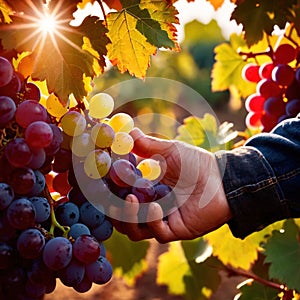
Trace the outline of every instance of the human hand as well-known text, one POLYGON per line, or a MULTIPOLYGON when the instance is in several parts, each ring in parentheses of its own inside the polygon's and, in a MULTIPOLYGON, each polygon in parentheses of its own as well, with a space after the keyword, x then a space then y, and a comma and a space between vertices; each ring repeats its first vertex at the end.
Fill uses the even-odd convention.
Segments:
POLYGON ((158 155, 164 175, 161 181, 166 184, 172 187, 176 197, 176 207, 170 213, 166 219, 163 219, 163 212, 161 207, 158 203, 154 202, 148 204, 147 224, 139 224, 138 219, 138 213, 140 206, 137 198, 133 195, 128 195, 123 208, 115 208, 113 213, 114 217, 113 223, 116 229, 122 233, 126 234, 131 239, 136 241, 150 238, 154 238, 163 243, 176 240, 193 239, 213 230, 221 226, 231 218, 231 213, 225 195, 222 184, 222 178, 215 158, 213 154, 203 149, 189 145, 180 141, 159 139, 145 135, 138 129, 134 129, 131 134, 135 141, 135 145, 133 151, 140 156, 146 158, 158 155))

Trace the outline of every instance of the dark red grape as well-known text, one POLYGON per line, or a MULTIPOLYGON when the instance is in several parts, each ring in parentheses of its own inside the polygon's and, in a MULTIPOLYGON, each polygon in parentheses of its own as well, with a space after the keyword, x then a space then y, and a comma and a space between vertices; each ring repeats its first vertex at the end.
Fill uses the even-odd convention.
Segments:
POLYGON ((25 85, 24 96, 23 95, 24 100, 32 100, 39 101, 41 96, 41 93, 39 87, 35 84, 31 82, 27 82, 25 85))
POLYGON ((117 186, 123 187, 132 186, 134 183, 136 179, 136 173, 134 165, 129 161, 124 159, 121 159, 114 161, 111 167, 109 172, 109 176, 117 186))
POLYGON ((25 195, 31 191, 36 181, 36 177, 34 172, 32 169, 28 168, 18 168, 13 170, 11 174, 9 175, 8 182, 17 194, 24 195, 25 195))
POLYGON ((14 72, 13 68, 11 64, 6 58, 2 57, 0 57, 0 87, 2 87, 8 84, 11 80, 14 72))
POLYGON ((266 99, 270 97, 276 96, 280 96, 282 92, 282 91, 278 84, 272 80, 270 79, 262 79, 258 84, 256 88, 258 94, 259 94, 266 99))
POLYGON ((279 85, 286 86, 290 85, 293 82, 294 78, 294 71, 292 67, 288 65, 284 64, 279 64, 273 69, 272 74, 272 80, 279 84, 279 85))
POLYGON ((5 126, 8 122, 12 120, 15 114, 16 108, 15 102, 9 97, 7 96, 0 96, 0 127, 5 127, 5 126))
POLYGON ((290 44, 280 44, 274 52, 273 56, 273 60, 278 64, 287 64, 293 61, 296 57, 297 53, 297 49, 293 46, 290 44))
POLYGON ((73 253, 76 258, 80 261, 85 264, 89 264, 96 261, 99 257, 100 253, 100 247, 98 242, 94 236, 90 235, 80 235, 75 241, 73 245, 73 253))
POLYGON ((140 203, 146 203, 154 201, 156 198, 156 192, 153 184, 150 180, 143 178, 138 178, 135 182, 133 187, 132 188, 132 194, 134 194, 138 199, 140 203))

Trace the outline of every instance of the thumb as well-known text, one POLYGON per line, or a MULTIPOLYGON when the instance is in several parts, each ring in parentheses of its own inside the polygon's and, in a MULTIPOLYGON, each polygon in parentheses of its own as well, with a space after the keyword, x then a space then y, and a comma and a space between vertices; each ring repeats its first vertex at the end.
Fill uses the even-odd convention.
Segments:
POLYGON ((172 141, 158 138, 146 135, 139 129, 138 128, 134 128, 130 133, 130 134, 134 140, 134 145, 133 152, 139 156, 147 158, 152 156, 156 154, 160 154, 163 156, 167 155, 173 144, 172 141))

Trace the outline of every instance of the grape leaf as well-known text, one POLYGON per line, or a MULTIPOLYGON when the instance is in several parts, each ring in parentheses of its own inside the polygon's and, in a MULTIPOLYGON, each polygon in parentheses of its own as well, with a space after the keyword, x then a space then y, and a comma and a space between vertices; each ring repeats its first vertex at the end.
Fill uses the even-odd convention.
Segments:
POLYGON ((104 242, 106 248, 112 256, 112 265, 114 269, 114 273, 119 275, 123 277, 127 282, 132 284, 136 278, 136 276, 140 275, 145 269, 147 265, 145 259, 149 246, 149 242, 145 241, 135 242, 130 241, 127 236, 114 231, 112 236, 104 242))
POLYGON ((252 283, 244 284, 241 288, 240 286, 241 296, 237 299, 242 300, 271 300, 269 299, 275 300, 279 300, 278 294, 278 290, 275 289, 262 284, 257 282, 250 282, 252 283))
POLYGON ((286 0, 288 1, 275 0, 271 1, 267 0, 254 1, 250 0, 244 0, 239 3, 236 7, 231 16, 231 19, 234 19, 239 25, 240 23, 243 25, 243 29, 245 33, 245 37, 248 45, 250 46, 256 43, 263 38, 264 32, 271 35, 275 24, 281 28, 284 28, 287 22, 292 16, 292 6, 297 4, 297 0, 286 0))
POLYGON ((299 229, 292 219, 287 221, 286 221, 283 228, 285 232, 274 231, 272 237, 268 239, 268 241, 264 247, 266 257, 265 262, 271 263, 269 273, 270 278, 274 278, 279 280, 281 282, 286 284, 288 288, 293 289, 300 291, 300 252, 299 233, 299 229))
POLYGON ((0 22, 9 23, 12 21, 10 17, 10 16, 12 12, 11 8, 9 6, 5 1, 1 0, 0 1, 0 22))
POLYGON ((137 19, 129 13, 124 8, 121 12, 111 12, 107 17, 107 24, 109 32, 108 35, 112 43, 107 45, 108 53, 107 55, 111 61, 113 65, 117 65, 121 73, 128 71, 130 74, 140 78, 144 78, 150 62, 150 56, 156 53, 156 47, 147 42, 146 38, 140 31, 136 29, 137 19))
POLYGON ((179 45, 177 41, 177 30, 175 24, 179 24, 179 20, 177 16, 178 12, 172 3, 168 3, 167 1, 163 0, 141 0, 140 5, 140 9, 147 9, 152 19, 156 21, 160 24, 162 30, 166 31, 170 40, 173 42, 168 44, 170 44, 170 48, 174 50, 179 50, 179 45))
POLYGON ((256 260, 258 256, 258 252, 257 252, 260 247, 261 242, 265 241, 267 236, 271 233, 273 229, 282 229, 282 222, 278 222, 273 224, 258 232, 252 234, 248 236, 243 240, 235 238, 232 234, 228 226, 226 224, 217 230, 206 235, 205 234, 205 238, 213 248, 213 252, 225 265, 228 264, 234 267, 238 268, 249 269, 252 263, 256 260))
POLYGON ((214 64, 212 71, 212 89, 214 92, 227 90, 231 85, 235 85, 243 97, 246 97, 255 91, 256 84, 247 82, 242 78, 242 69, 247 63, 242 56, 238 54, 236 50, 230 44, 226 43, 222 43, 215 48, 216 57, 215 55, 216 62, 214 64))

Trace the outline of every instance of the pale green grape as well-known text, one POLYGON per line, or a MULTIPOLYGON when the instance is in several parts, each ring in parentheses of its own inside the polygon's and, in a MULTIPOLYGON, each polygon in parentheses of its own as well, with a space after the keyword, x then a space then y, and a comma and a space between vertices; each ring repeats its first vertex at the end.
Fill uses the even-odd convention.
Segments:
POLYGON ((137 166, 137 170, 138 169, 142 172, 142 176, 147 179, 152 180, 157 180, 161 173, 161 168, 159 162, 153 159, 150 158, 142 160, 137 166))
POLYGON ((79 157, 84 157, 88 155, 91 151, 95 149, 95 146, 91 138, 91 135, 87 132, 85 132, 80 135, 75 137, 71 140, 71 149, 74 155, 78 156, 79 157))
POLYGON ((111 146, 113 142, 115 135, 114 131, 110 125, 103 123, 99 123, 95 125, 94 125, 91 131, 91 137, 96 146, 100 148, 107 148, 111 146))
POLYGON ((86 128, 86 121, 84 116, 78 112, 76 111, 70 111, 64 115, 61 120, 61 126, 63 130, 67 135, 72 136, 77 136, 82 134, 86 128))
POLYGON ((84 169, 86 174, 91 178, 95 179, 99 179, 105 176, 108 172, 110 168, 111 164, 111 158, 109 154, 105 151, 100 149, 97 149, 90 152, 85 159, 84 164, 84 169))
POLYGON ((111 117, 108 123, 114 130, 116 132, 124 132, 128 133, 132 130, 134 126, 134 122, 131 116, 125 113, 117 113, 111 117))
POLYGON ((99 119, 107 117, 113 110, 114 106, 114 101, 112 97, 108 94, 104 93, 98 93, 91 98, 89 102, 89 115, 93 118, 99 119))
POLYGON ((111 150, 115 153, 119 155, 123 155, 127 154, 132 150, 134 145, 134 141, 133 139, 128 133, 124 132, 118 132, 115 134, 115 138, 111 146, 111 150))

